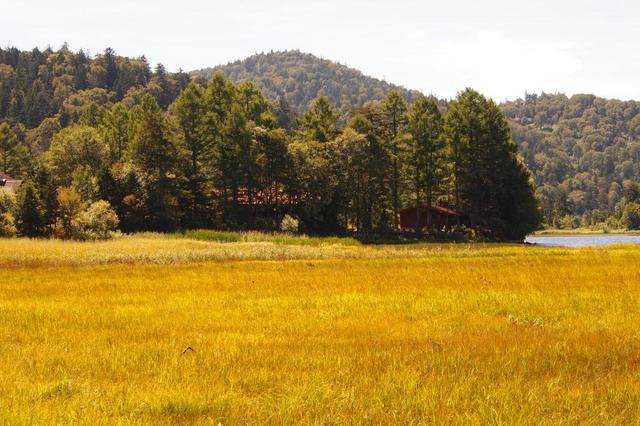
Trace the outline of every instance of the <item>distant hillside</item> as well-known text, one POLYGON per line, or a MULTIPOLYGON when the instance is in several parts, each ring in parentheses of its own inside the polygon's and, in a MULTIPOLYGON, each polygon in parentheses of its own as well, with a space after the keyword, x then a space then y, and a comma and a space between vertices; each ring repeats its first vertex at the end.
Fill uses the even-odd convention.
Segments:
POLYGON ((561 94, 544 94, 540 95, 528 95, 523 99, 501 105, 501 109, 511 123, 513 137, 528 166, 534 174, 538 193, 548 221, 557 226, 579 225, 566 222, 582 217, 582 225, 602 221, 612 214, 619 218, 629 182, 640 182, 640 102, 604 99, 591 95, 575 95, 570 98, 561 94))
POLYGON ((421 94, 420 92, 399 87, 378 79, 366 76, 359 71, 335 62, 297 51, 286 51, 257 54, 241 61, 192 72, 192 75, 207 79, 219 71, 233 81, 251 80, 263 89, 266 96, 273 99, 284 98, 295 110, 304 111, 315 98, 322 94, 326 95, 342 112, 352 106, 359 105, 372 100, 382 100, 390 90, 395 89, 409 102, 415 101, 421 94))
POLYGON ((145 58, 130 58, 117 55, 110 47, 93 58, 83 51, 73 52, 65 45, 57 51, 51 49, 22 51, 14 47, 0 49, 0 122, 7 121, 13 125, 24 125, 27 129, 38 128, 46 118, 53 127, 63 127, 77 119, 83 109, 93 103, 99 106, 109 107, 115 102, 122 102, 129 106, 134 105, 146 92, 154 95, 165 109, 190 81, 190 76, 182 72, 170 73, 159 63, 153 71, 145 58))

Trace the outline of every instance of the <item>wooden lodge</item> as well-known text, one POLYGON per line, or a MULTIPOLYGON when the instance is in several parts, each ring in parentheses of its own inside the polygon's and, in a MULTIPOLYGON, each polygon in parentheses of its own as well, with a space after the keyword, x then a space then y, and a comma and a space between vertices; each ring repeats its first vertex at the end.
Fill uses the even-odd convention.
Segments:
POLYGON ((15 179, 8 175, 1 173, 0 174, 0 191, 10 191, 15 192, 22 182, 21 180, 15 179))
POLYGON ((403 232, 416 232, 417 229, 421 230, 427 228, 430 220, 431 222, 431 228, 440 231, 449 231, 453 228, 458 225, 470 226, 470 220, 468 216, 460 212, 448 208, 437 206, 432 206, 422 205, 419 210, 415 207, 408 208, 404 209, 399 212, 400 220, 400 227, 403 232))

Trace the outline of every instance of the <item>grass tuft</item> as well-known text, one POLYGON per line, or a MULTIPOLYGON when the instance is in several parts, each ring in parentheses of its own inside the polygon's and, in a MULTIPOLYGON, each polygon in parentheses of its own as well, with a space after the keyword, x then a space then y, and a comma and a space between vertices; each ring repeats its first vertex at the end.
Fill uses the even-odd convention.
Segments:
POLYGON ((39 393, 40 398, 43 400, 47 400, 57 398, 61 398, 65 399, 71 397, 77 393, 77 391, 72 385, 72 381, 63 381, 48 386, 39 393))

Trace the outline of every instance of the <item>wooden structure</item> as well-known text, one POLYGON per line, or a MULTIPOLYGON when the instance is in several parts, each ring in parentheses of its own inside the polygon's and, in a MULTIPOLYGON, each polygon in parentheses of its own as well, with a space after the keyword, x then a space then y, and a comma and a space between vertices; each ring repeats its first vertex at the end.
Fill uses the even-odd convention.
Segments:
POLYGON ((432 206, 422 205, 419 210, 415 207, 408 208, 404 209, 399 212, 400 218, 400 227, 403 232, 416 232, 416 230, 421 230, 428 227, 429 219, 431 222, 431 228, 440 231, 448 231, 459 224, 470 227, 470 220, 468 216, 460 212, 448 208, 437 206, 432 206))
POLYGON ((18 188, 22 182, 21 180, 15 179, 6 174, 0 173, 0 191, 10 191, 15 192, 18 188))

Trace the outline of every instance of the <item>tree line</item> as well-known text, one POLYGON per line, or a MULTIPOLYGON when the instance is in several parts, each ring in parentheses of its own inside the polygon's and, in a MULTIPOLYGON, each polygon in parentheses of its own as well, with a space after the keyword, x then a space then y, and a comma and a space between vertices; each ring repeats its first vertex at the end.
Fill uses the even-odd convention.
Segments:
MULTIPOLYGON (((572 96, 543 94, 526 96, 522 99, 500 105, 510 124, 514 141, 535 179, 536 193, 544 213, 545 225, 551 227, 603 226, 612 227, 630 226, 624 212, 631 201, 629 187, 640 181, 640 147, 639 136, 640 104, 633 101, 606 100, 590 95, 572 96)), ((0 49, 0 120, 8 124, 20 143, 15 146, 0 132, 0 140, 6 141, 0 160, 3 172, 21 177, 34 153, 48 151, 53 135, 78 122, 86 109, 101 107, 108 109, 121 102, 128 110, 140 103, 145 93, 153 96, 163 110, 167 109, 193 78, 204 87, 214 71, 210 70, 188 74, 182 72, 168 73, 160 63, 152 69, 145 57, 131 58, 119 56, 110 48, 94 56, 82 51, 73 52, 65 46, 55 51, 51 49, 23 51, 13 48, 0 49)), ((392 86, 335 63, 295 51, 263 54, 217 68, 233 81, 252 80, 270 100, 270 109, 279 127, 291 135, 298 129, 298 116, 311 106, 318 94, 326 94, 340 115, 339 123, 344 128, 354 109, 372 100, 381 101, 393 88, 410 104, 414 104, 421 94, 392 86)), ((435 100, 443 113, 447 107, 447 101, 435 100)))
MULTIPOLYGON (((165 110, 157 98, 148 92, 132 107, 121 101, 107 107, 93 102, 87 104, 58 131, 52 135, 49 148, 40 153, 22 145, 16 132, 5 122, 0 132, 5 132, 7 164, 20 163, 25 181, 19 192, 18 227, 25 235, 46 235, 61 230, 60 205, 68 207, 69 197, 85 206, 75 208, 76 216, 100 200, 107 201, 117 216, 120 229, 126 232, 147 231, 167 231, 192 228, 277 229, 285 213, 298 218, 304 232, 324 234, 383 234, 398 230, 398 210, 408 206, 445 204, 468 214, 477 232, 495 238, 520 239, 539 225, 540 217, 528 170, 519 159, 507 122, 496 104, 470 88, 464 91, 443 110, 433 99, 422 97, 409 106, 397 92, 390 92, 383 102, 369 103, 354 109, 344 123, 327 97, 320 97, 297 120, 295 131, 279 127, 277 104, 271 104, 251 81, 235 84, 218 73, 204 86, 193 80, 165 110), (30 220, 25 217, 24 201, 38 208, 29 208, 30 220), (30 221, 38 224, 28 229, 24 223, 30 221), (17 158, 27 150, 28 158, 17 158)), ((427 224, 423 232, 436 232, 427 224)))
MULTIPOLYGON (((64 127, 78 115, 78 109, 91 102, 101 104, 120 101, 129 106, 139 102, 144 94, 152 94, 163 108, 167 107, 192 79, 185 72, 170 73, 159 63, 153 71, 144 56, 133 58, 118 56, 113 49, 108 48, 93 58, 84 51, 73 52, 65 45, 55 52, 50 48, 43 50, 21 51, 13 47, 0 50, 0 118, 15 124, 21 123, 26 127, 22 130, 38 128, 45 119, 57 116, 60 126, 64 127)), ((48 122, 49 128, 54 124, 48 122)))

